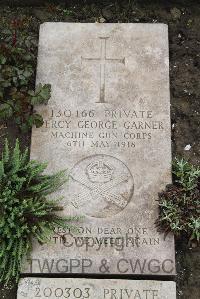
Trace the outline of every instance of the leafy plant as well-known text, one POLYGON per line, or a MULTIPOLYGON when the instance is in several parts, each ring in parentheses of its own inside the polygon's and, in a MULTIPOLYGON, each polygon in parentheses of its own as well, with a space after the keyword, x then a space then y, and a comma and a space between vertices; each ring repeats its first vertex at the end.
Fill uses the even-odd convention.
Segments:
POLYGON ((200 167, 196 167, 192 165, 188 162, 183 159, 176 159, 173 163, 173 185, 168 185, 165 191, 159 194, 159 218, 156 223, 158 225, 159 229, 166 232, 172 231, 177 237, 182 236, 186 237, 190 243, 199 243, 200 239, 200 167))
POLYGON ((46 104, 50 97, 51 86, 48 84, 42 85, 40 84, 34 91, 37 45, 37 37, 26 30, 29 20, 21 18, 23 19, 14 19, 9 25, 5 23, 5 27, 0 30, 1 39, 0 40, 0 121, 14 120, 21 130, 26 131, 34 125, 39 128, 43 123, 43 118, 33 110, 33 105, 42 104, 46 104))
POLYGON ((34 160, 29 161, 27 148, 23 154, 20 150, 18 139, 16 142, 15 148, 10 151, 7 139, 5 145, 0 162, 0 282, 9 282, 13 279, 18 280, 22 265, 24 259, 30 251, 32 247, 32 238, 36 239, 42 244, 48 241, 56 226, 67 228, 72 220, 78 220, 78 217, 63 217, 55 213, 62 210, 58 203, 59 200, 50 200, 47 196, 56 190, 68 180, 64 170, 53 175, 46 175, 42 173, 46 169, 47 163, 42 164, 34 160))

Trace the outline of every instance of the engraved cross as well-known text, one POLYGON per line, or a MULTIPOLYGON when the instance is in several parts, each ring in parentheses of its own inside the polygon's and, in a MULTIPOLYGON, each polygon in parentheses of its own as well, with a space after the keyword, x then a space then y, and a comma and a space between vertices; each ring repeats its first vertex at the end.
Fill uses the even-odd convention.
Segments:
POLYGON ((106 64, 109 63, 121 63, 125 65, 125 57, 120 59, 114 58, 107 58, 106 54, 107 40, 110 37, 101 37, 99 38, 101 41, 101 53, 99 58, 87 58, 81 57, 82 61, 93 62, 99 62, 100 64, 100 97, 98 102, 96 103, 105 103, 105 87, 106 69, 106 64))

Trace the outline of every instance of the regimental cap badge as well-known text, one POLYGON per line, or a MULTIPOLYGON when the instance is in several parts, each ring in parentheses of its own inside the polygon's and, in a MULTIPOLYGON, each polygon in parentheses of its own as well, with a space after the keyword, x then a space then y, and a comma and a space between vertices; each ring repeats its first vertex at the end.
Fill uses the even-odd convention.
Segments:
POLYGON ((112 176, 114 171, 114 168, 100 160, 98 161, 96 161, 89 164, 86 169, 86 173, 88 177, 91 182, 103 183, 108 182, 111 180, 112 180, 112 176))

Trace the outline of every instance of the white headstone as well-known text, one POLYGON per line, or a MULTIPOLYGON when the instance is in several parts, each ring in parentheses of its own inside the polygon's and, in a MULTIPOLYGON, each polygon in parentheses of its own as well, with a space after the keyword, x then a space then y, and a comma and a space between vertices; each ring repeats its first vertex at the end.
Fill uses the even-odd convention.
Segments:
POLYGON ((38 59, 37 82, 52 84, 52 95, 48 105, 38 107, 38 112, 44 116, 43 128, 33 129, 32 135, 31 158, 49 162, 48 170, 50 174, 62 169, 69 168, 69 181, 58 194, 63 196, 64 215, 83 215, 84 219, 79 225, 79 234, 57 229, 51 243, 43 246, 35 244, 31 261, 24 271, 28 273, 82 273, 175 275, 175 256, 173 236, 158 233, 154 223, 158 216, 158 194, 171 180, 170 100, 169 91, 168 30, 165 24, 92 24, 46 23, 41 26, 38 59))

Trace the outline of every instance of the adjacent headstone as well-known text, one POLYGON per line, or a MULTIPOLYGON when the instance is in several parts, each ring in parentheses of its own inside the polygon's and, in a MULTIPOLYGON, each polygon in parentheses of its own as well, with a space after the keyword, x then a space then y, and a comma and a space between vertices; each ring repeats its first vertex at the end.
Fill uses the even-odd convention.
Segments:
POLYGON ((23 298, 34 299, 39 298, 43 299, 47 298, 51 299, 58 298, 64 299, 65 298, 74 299, 78 298, 103 299, 176 299, 176 287, 174 282, 162 281, 148 281, 114 280, 108 279, 104 280, 90 279, 52 278, 25 278, 20 281, 18 291, 18 295, 17 299, 25 299, 23 298))
POLYGON ((25 273, 77 273, 175 275, 174 241, 173 236, 158 233, 155 224, 158 214, 158 194, 171 180, 170 102, 169 94, 168 33, 167 26, 162 24, 92 24, 46 23, 41 26, 38 60, 37 82, 52 84, 52 95, 48 105, 39 107, 38 111, 44 116, 44 124, 42 128, 33 130, 32 135, 31 158, 49 162, 48 171, 50 173, 63 169, 69 168, 69 181, 58 194, 63 196, 64 215, 81 215, 85 218, 79 225, 79 234, 57 228, 51 243, 43 246, 35 244, 31 259, 25 269, 25 273))

